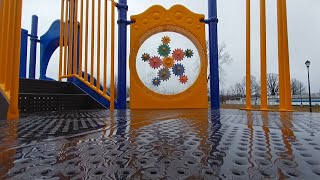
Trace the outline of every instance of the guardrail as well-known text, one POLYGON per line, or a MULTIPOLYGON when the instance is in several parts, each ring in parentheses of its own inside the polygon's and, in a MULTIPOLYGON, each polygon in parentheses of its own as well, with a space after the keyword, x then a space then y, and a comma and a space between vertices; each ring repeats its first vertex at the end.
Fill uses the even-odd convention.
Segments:
POLYGON ((77 78, 93 90, 102 96, 110 102, 110 110, 114 110, 114 98, 115 94, 114 81, 115 32, 115 7, 116 3, 112 0, 61 0, 60 48, 59 75, 59 80, 66 78, 77 78), (102 38, 104 42, 100 42, 102 38))

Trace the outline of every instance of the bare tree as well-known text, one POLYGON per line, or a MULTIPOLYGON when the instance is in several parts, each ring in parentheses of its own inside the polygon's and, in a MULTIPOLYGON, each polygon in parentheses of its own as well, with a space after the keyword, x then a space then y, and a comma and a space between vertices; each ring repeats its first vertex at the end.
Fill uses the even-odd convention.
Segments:
POLYGON ((226 72, 223 67, 223 65, 227 65, 231 63, 233 60, 233 59, 230 54, 226 49, 226 45, 227 44, 224 43, 220 44, 218 51, 219 67, 219 74, 221 78, 220 78, 223 84, 224 82, 224 75, 225 77, 227 73, 226 72))
MULTIPOLYGON (((219 71, 219 80, 222 85, 224 84, 225 80, 224 78, 227 74, 225 70, 223 68, 224 65, 228 65, 228 64, 232 63, 233 59, 230 54, 226 49, 226 45, 225 43, 221 43, 219 46, 218 51, 219 71)), ((207 51, 209 57, 209 46, 207 41, 207 51)), ((209 81, 210 74, 208 74, 208 78, 207 81, 209 81)))
MULTIPOLYGON (((255 97, 259 97, 260 95, 261 90, 260 85, 261 84, 257 81, 256 77, 252 76, 251 77, 251 95, 255 97)), ((244 77, 242 81, 242 86, 244 86, 245 87, 245 91, 246 91, 246 77, 244 77)))
POLYGON ((294 78, 291 81, 291 89, 292 95, 300 95, 305 92, 306 88, 304 84, 300 81, 294 78))
POLYGON ((269 95, 274 96, 279 92, 279 78, 278 74, 273 73, 269 73, 267 76, 267 80, 268 92, 269 95))
POLYGON ((242 83, 236 83, 233 88, 232 90, 234 95, 242 97, 246 96, 245 95, 245 85, 242 83))

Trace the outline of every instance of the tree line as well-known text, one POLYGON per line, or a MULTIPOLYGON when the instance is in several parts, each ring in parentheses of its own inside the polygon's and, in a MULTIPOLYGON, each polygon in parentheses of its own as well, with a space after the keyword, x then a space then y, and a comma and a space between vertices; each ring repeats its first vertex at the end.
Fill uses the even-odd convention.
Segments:
MULTIPOLYGON (((232 97, 235 97, 242 98, 246 96, 246 77, 243 77, 241 81, 230 86, 230 88, 226 90, 222 90, 221 95, 232 97)), ((279 75, 275 73, 271 73, 267 74, 267 84, 268 96, 270 97, 274 97, 278 95, 279 93, 279 75)), ((295 78, 294 78, 292 79, 291 80, 291 92, 293 96, 297 96, 306 93, 306 86, 302 82, 295 78)), ((260 97, 261 94, 260 81, 258 81, 256 77, 252 76, 251 77, 251 96, 254 97, 260 97)))

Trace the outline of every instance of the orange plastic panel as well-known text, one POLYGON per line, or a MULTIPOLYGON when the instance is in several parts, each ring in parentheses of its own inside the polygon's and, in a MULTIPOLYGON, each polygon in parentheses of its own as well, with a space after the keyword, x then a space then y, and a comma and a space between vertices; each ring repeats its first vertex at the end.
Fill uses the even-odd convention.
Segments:
POLYGON ((208 65, 206 49, 205 28, 205 24, 199 21, 204 19, 204 15, 194 13, 183 6, 179 5, 175 5, 168 10, 161 6, 157 5, 151 7, 146 11, 141 14, 132 16, 131 20, 136 22, 131 25, 131 49, 129 67, 130 65, 130 109, 162 109, 185 108, 208 108, 207 83, 207 65, 208 65), (165 95, 154 92, 146 87, 140 79, 137 73, 136 66, 136 57, 141 45, 151 36, 161 32, 175 32, 184 35, 192 41, 198 50, 200 57, 200 72, 197 79, 193 85, 185 91, 174 95, 165 95))

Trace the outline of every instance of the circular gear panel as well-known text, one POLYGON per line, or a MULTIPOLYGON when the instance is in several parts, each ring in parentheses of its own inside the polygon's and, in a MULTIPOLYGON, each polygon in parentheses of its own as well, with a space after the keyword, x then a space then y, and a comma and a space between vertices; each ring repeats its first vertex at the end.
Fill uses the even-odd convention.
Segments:
POLYGON ((200 55, 196 47, 190 39, 183 35, 175 32, 161 32, 151 36, 146 40, 143 43, 138 51, 136 62, 136 69, 138 76, 144 85, 149 89, 159 94, 166 95, 173 95, 178 94, 185 91, 193 85, 199 76, 201 63, 200 60, 200 55), (162 62, 157 64, 157 68, 152 68, 149 63, 144 60, 145 55, 149 55, 151 60, 153 56, 161 58, 162 62), (186 77, 189 79, 186 81, 181 81, 181 78, 186 79, 182 77, 186 77), (192 52, 192 55, 189 54, 185 55, 185 52, 192 52), (162 83, 158 83, 159 81, 154 81, 160 79, 162 83), (159 74, 161 75, 159 78, 159 74))

